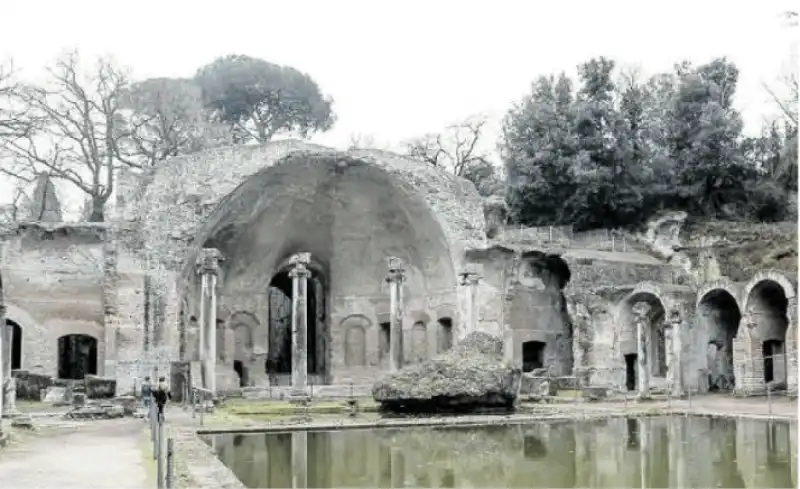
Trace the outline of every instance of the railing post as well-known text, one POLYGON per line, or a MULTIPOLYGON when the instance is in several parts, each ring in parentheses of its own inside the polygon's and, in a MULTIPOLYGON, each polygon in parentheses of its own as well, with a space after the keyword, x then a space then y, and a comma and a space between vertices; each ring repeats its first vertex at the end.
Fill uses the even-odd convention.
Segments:
POLYGON ((158 455, 157 423, 155 407, 155 404, 151 398, 150 403, 149 411, 148 415, 150 424, 151 440, 153 447, 153 459, 156 460, 158 455))
POLYGON ((165 445, 165 430, 163 417, 157 413, 158 441, 157 445, 158 449, 157 464, 157 487, 160 489, 164 489, 165 477, 165 455, 164 451, 165 445))
POLYGON ((174 482, 174 440, 171 438, 167 438, 167 447, 166 478, 166 489, 172 489, 174 482))

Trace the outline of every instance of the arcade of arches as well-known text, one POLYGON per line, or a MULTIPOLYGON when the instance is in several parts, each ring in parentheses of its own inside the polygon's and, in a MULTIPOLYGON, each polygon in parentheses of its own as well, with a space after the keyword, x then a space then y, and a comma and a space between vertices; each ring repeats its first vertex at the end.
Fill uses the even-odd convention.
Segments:
POLYGON ((572 376, 581 368, 586 384, 646 392, 670 388, 700 390, 763 389, 766 384, 796 386, 796 301, 793 277, 764 272, 742 284, 677 284, 664 279, 671 266, 648 255, 649 264, 627 262, 624 256, 588 258, 575 250, 554 255, 566 270, 525 266, 515 272, 510 259, 543 252, 499 234, 489 243, 480 198, 471 184, 396 156, 345 154, 311 148, 292 153, 265 146, 184 161, 159 174, 146 191, 151 208, 141 214, 126 206, 142 222, 142 233, 128 243, 120 236, 114 252, 106 255, 105 236, 95 243, 79 233, 86 223, 63 232, 37 228, 36 233, 48 236, 46 246, 23 248, 46 241, 20 232, 3 238, 33 268, 50 259, 54 268, 75 264, 75 282, 68 285, 45 282, 48 274, 1 270, 10 281, 6 302, 34 310, 43 290, 52 291, 52 304, 35 311, 36 325, 15 311, 8 316, 11 335, 3 365, 47 375, 78 378, 94 372, 117 377, 124 392, 156 360, 145 358, 146 345, 157 343, 174 359, 190 363, 191 381, 217 391, 247 386, 368 385, 386 372, 448 350, 475 329, 504 337, 511 362, 528 371, 543 369, 555 376, 572 376), (597 304, 570 304, 564 297, 584 289, 599 297, 597 304), (139 241, 151 242, 152 261, 144 260, 139 241), (92 255, 92 260, 79 260, 61 248, 92 255), (142 276, 154 278, 146 293, 142 276), (88 273, 91 262, 103 266, 88 273), (213 164, 225 174, 218 180, 213 164))

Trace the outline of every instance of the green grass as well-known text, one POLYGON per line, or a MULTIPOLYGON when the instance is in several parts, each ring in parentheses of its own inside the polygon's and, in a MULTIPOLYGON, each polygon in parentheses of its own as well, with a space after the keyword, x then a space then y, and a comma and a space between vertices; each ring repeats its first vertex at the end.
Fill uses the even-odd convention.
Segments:
MULTIPOLYGON (((260 419, 275 416, 288 416, 308 413, 313 415, 324 414, 340 414, 350 412, 346 401, 324 401, 312 402, 307 406, 302 406, 286 401, 258 401, 235 399, 227 402, 219 411, 238 416, 258 417, 260 419)), ((377 408, 377 404, 370 398, 357 399, 359 412, 374 412, 377 408)))

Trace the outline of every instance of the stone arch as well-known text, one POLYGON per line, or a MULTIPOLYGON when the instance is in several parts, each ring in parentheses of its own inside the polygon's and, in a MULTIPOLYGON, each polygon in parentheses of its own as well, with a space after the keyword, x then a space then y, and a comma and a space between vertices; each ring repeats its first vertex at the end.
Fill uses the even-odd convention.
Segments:
MULTIPOLYGON (((717 290, 726 292, 728 294, 736 301, 738 308, 741 303, 741 291, 740 287, 728 278, 719 279, 704 283, 698 290, 696 297, 695 307, 697 308, 703 299, 709 292, 717 290)), ((744 310, 744 308, 740 306, 740 310, 744 310)))
POLYGON ((240 387, 251 385, 252 375, 259 367, 254 356, 254 337, 260 323, 255 315, 248 311, 237 311, 230 314, 226 323, 231 330, 233 335, 233 350, 232 355, 233 363, 233 367, 239 377, 240 387))
POLYGON ((344 331, 344 362, 347 367, 357 367, 366 366, 367 362, 366 354, 367 344, 366 331, 370 329, 371 323, 365 315, 361 314, 355 314, 347 317, 340 322, 340 329, 344 331))
POLYGON ((663 328, 666 318, 667 311, 671 309, 661 286, 650 282, 639 283, 629 294, 624 297, 617 308, 616 321, 618 328, 617 338, 620 356, 616 359, 622 364, 618 381, 626 386, 628 390, 639 389, 643 382, 649 386, 654 385, 654 380, 666 379, 667 354, 666 341, 663 328), (639 344, 637 322, 644 321, 643 330, 643 344, 639 344), (645 312, 637 311, 640 305, 644 306, 645 312), (641 378, 644 374, 648 378, 641 378))
POLYGON ((789 300, 796 297, 796 288, 793 282, 785 276, 782 272, 775 270, 766 270, 757 273, 747 282, 743 288, 741 297, 743 306, 742 309, 747 312, 753 289, 758 286, 761 282, 770 281, 777 283, 783 290, 785 297, 789 300))
POLYGON ((795 285, 781 272, 774 270, 766 270, 757 274, 745 285, 742 295, 745 331, 742 340, 742 348, 749 359, 750 368, 749 385, 742 386, 745 390, 762 388, 768 383, 773 381, 796 388, 797 380, 796 372, 797 366, 795 337, 797 325, 797 303, 795 285))
MULTIPOLYGON (((698 295, 696 305, 695 326, 692 330, 695 347, 706 345, 705 357, 699 356, 700 363, 707 373, 707 386, 710 391, 718 390, 727 391, 735 388, 737 378, 743 378, 744 373, 737 370, 742 361, 738 340, 742 314, 735 294, 736 290, 726 281, 719 281, 719 287, 704 287, 698 295)), ((705 385, 706 379, 700 378, 701 385, 705 385)))

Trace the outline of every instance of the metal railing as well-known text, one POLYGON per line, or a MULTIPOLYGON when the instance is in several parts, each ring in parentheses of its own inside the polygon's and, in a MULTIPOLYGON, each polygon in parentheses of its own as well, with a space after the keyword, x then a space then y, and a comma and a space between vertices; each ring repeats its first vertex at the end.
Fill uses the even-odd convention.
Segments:
POLYGON ((172 489, 174 486, 174 439, 166 436, 166 421, 163 412, 159 413, 156 403, 151 401, 149 411, 147 416, 150 428, 150 433, 152 446, 153 458, 156 462, 156 483, 158 489, 172 489))
POLYGON ((542 227, 528 227, 506 228, 502 235, 505 240, 545 246, 551 246, 621 252, 634 251, 641 248, 640 244, 630 238, 627 232, 617 229, 604 229, 580 232, 574 232, 572 226, 546 226, 542 227))

